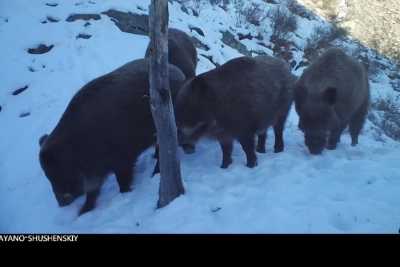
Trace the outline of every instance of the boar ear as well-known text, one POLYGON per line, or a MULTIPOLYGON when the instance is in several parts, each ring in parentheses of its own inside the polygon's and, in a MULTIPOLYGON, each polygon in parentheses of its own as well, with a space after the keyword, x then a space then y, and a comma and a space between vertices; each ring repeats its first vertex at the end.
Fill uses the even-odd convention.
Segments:
POLYGON ((39 138, 39 144, 41 148, 42 146, 47 139, 48 138, 48 134, 45 134, 39 138))
POLYGON ((328 103, 330 105, 334 105, 336 103, 337 95, 337 89, 333 87, 329 87, 324 91, 323 96, 323 98, 324 102, 328 103))

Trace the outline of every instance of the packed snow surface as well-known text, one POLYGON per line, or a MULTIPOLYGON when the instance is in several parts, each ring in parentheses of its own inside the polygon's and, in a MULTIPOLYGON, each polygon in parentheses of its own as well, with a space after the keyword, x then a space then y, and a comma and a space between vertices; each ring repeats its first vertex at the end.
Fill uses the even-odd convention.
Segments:
MULTIPOLYGON (((132 233, 396 233, 400 225, 400 144, 378 133, 370 123, 366 124, 358 146, 353 148, 347 131, 336 151, 326 151, 320 156, 311 156, 305 147, 302 133, 297 128, 298 116, 292 108, 284 134, 285 152, 273 154, 273 135, 271 130, 266 154, 258 154, 258 167, 251 169, 246 167, 245 155, 239 144, 235 143, 232 166, 225 170, 220 168, 222 154, 217 141, 203 140, 198 144, 196 153, 187 156, 181 151, 182 174, 186 193, 164 208, 156 209, 160 176, 150 177, 155 161, 152 157, 152 147, 144 152, 138 160, 132 193, 120 194, 114 175, 109 177, 103 187, 95 210, 79 217, 77 213, 84 201, 83 196, 65 208, 58 207, 50 185, 38 162, 38 138, 53 129, 74 93, 89 81, 114 69, 131 60, 143 58, 149 37, 121 32, 108 16, 102 14, 100 20, 91 20, 89 27, 85 21, 65 22, 71 13, 99 13, 111 8, 138 13, 146 13, 149 1, 137 0, 48 1, 36 0, 0 0, 0 56, 2 64, 0 71, 0 198, 0 232, 15 233, 23 232, 132 233), (26 50, 42 43, 55 46, 47 53, 38 55, 28 54, 26 50), (40 23, 48 16, 58 18, 58 23, 40 23), (75 39, 80 32, 92 35, 91 39, 75 39), (12 95, 13 91, 27 85, 28 89, 17 95, 12 95), (45 3, 58 3, 54 8, 45 3)), ((242 55, 235 50, 222 44, 220 30, 235 26, 233 16, 217 8, 205 8, 199 17, 190 16, 182 12, 178 3, 170 4, 170 25, 196 36, 210 47, 209 51, 198 50, 200 54, 211 55, 218 64, 242 55), (188 25, 201 27, 206 37, 190 32, 188 25)), ((198 73, 204 72, 215 67, 205 57, 199 56, 198 73)), ((309 33, 310 22, 303 21, 300 25, 299 33, 309 33)), ((387 82, 383 79, 381 83, 371 85, 384 93, 387 82)), ((266 54, 272 51, 247 41, 246 46, 253 49, 265 49, 266 54)), ((312 24, 323 23, 315 20, 312 24)))

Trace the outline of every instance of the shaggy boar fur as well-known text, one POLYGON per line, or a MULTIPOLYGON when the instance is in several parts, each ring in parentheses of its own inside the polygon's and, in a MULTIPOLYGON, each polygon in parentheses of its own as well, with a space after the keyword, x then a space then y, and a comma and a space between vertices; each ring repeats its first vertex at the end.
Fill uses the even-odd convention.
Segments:
MULTIPOLYGON (((174 65, 180 68, 187 78, 195 77, 195 73, 197 64, 197 51, 192 41, 191 37, 184 32, 178 29, 170 28, 168 31, 168 57, 169 63, 174 65)), ((145 55, 147 59, 150 55, 150 46, 148 46, 145 55)))
POLYGON ((296 110, 299 115, 299 126, 304 132, 306 145, 312 154, 320 154, 326 146, 329 149, 335 149, 342 133, 348 125, 352 141, 354 147, 358 142, 358 137, 363 125, 368 111, 370 95, 368 77, 364 67, 359 62, 345 54, 341 49, 336 48, 332 48, 328 50, 307 68, 295 85, 295 104, 296 110))
MULTIPOLYGON (((72 99, 57 125, 50 135, 45 135, 39 139, 41 147, 39 155, 40 163, 51 184, 56 198, 61 207, 69 204, 80 195, 86 194, 86 201, 79 214, 92 210, 103 183, 108 174, 114 173, 118 181, 120 192, 130 192, 134 172, 133 168, 138 156, 146 149, 155 143, 155 128, 149 104, 148 63, 146 59, 133 61, 113 71, 90 82, 80 89, 72 99)), ((179 68, 170 64, 170 84, 173 97, 186 78, 179 68)))
POLYGON ((183 134, 184 139, 194 142, 204 135, 215 138, 219 141, 223 153, 222 168, 227 168, 232 162, 233 139, 237 139, 240 143, 247 156, 247 167, 253 167, 257 165, 257 158, 255 152, 255 135, 259 135, 258 152, 265 152, 265 145, 266 131, 269 126, 273 126, 275 134, 275 152, 280 152, 284 150, 283 137, 283 130, 287 115, 292 102, 292 88, 294 80, 286 63, 270 56, 258 56, 254 58, 248 57, 236 58, 215 69, 188 80, 178 94, 176 102, 176 109, 177 123, 183 134))

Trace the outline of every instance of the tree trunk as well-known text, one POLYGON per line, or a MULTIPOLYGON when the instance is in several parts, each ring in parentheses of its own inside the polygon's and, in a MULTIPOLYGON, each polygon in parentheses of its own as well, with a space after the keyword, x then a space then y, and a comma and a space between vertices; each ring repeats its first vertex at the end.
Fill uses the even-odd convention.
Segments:
POLYGON ((158 208, 164 207, 181 194, 185 194, 181 178, 180 164, 177 152, 178 152, 177 132, 171 98, 169 83, 168 58, 168 21, 169 17, 168 10, 168 0, 152 0, 150 7, 150 15, 149 21, 151 49, 149 77, 150 89, 150 101, 151 109, 157 132, 157 139, 159 146, 159 154, 160 172, 161 178, 159 192, 158 208))

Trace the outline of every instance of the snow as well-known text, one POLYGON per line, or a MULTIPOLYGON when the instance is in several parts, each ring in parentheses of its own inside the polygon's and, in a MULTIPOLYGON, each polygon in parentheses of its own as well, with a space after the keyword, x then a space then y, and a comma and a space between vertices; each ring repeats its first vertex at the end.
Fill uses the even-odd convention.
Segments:
MULTIPOLYGON (((106 15, 84 28, 85 21, 65 22, 66 17, 73 13, 98 13, 113 8, 142 14, 147 8, 149 0, 57 1, 0 0, 0 52, 3 64, 0 70, 0 126, 0 232, 15 233, 47 232, 62 233, 74 232, 79 233, 397 233, 400 225, 400 169, 398 165, 400 145, 384 135, 376 137, 379 133, 369 121, 365 126, 358 147, 351 147, 348 132, 343 137, 336 151, 326 151, 320 156, 311 156, 305 147, 302 134, 297 128, 297 115, 293 108, 289 116, 284 134, 285 152, 277 154, 272 153, 273 135, 271 130, 266 154, 258 154, 258 166, 252 170, 245 166, 245 156, 239 144, 235 143, 232 165, 226 170, 220 168, 222 154, 216 141, 203 140, 198 144, 196 153, 191 155, 181 154, 182 171, 186 193, 164 208, 156 209, 160 176, 151 178, 154 162, 151 147, 138 158, 133 192, 120 194, 115 178, 112 174, 104 185, 95 210, 79 217, 77 213, 84 200, 83 196, 67 207, 58 207, 50 185, 38 163, 39 137, 53 129, 74 93, 87 82, 118 67, 131 60, 143 57, 148 41, 148 37, 121 32, 106 15), (42 55, 30 55, 25 50, 40 43, 56 45, 51 51, 42 55), (61 20, 56 23, 39 23, 49 15, 61 20), (17 96, 11 94, 14 90, 29 84, 28 89, 17 96), (87 40, 75 38, 80 32, 93 35, 87 40), (31 112, 29 116, 20 119, 21 112, 31 112), (49 2, 59 3, 57 7, 45 6, 49 2), (32 67, 36 72, 30 72, 27 67, 32 67)), ((235 27, 234 15, 222 12, 219 8, 203 7, 199 18, 184 14, 176 2, 170 5, 170 25, 190 33, 189 25, 201 27, 207 37, 191 33, 210 47, 209 51, 198 50, 199 54, 208 55, 221 64, 240 55, 237 51, 222 44, 220 31, 235 27)), ((392 92, 388 78, 382 74, 378 82, 372 83, 373 97, 385 97, 392 92)), ((318 23, 303 21, 296 35, 306 39, 310 32, 308 26, 318 23)), ((215 67, 206 59, 201 56, 197 72, 201 73, 215 67)), ((261 49, 255 43, 244 41, 249 49, 261 49)), ((293 37, 297 44, 303 42, 297 37, 293 37)), ((302 57, 297 53, 295 59, 302 57)))

